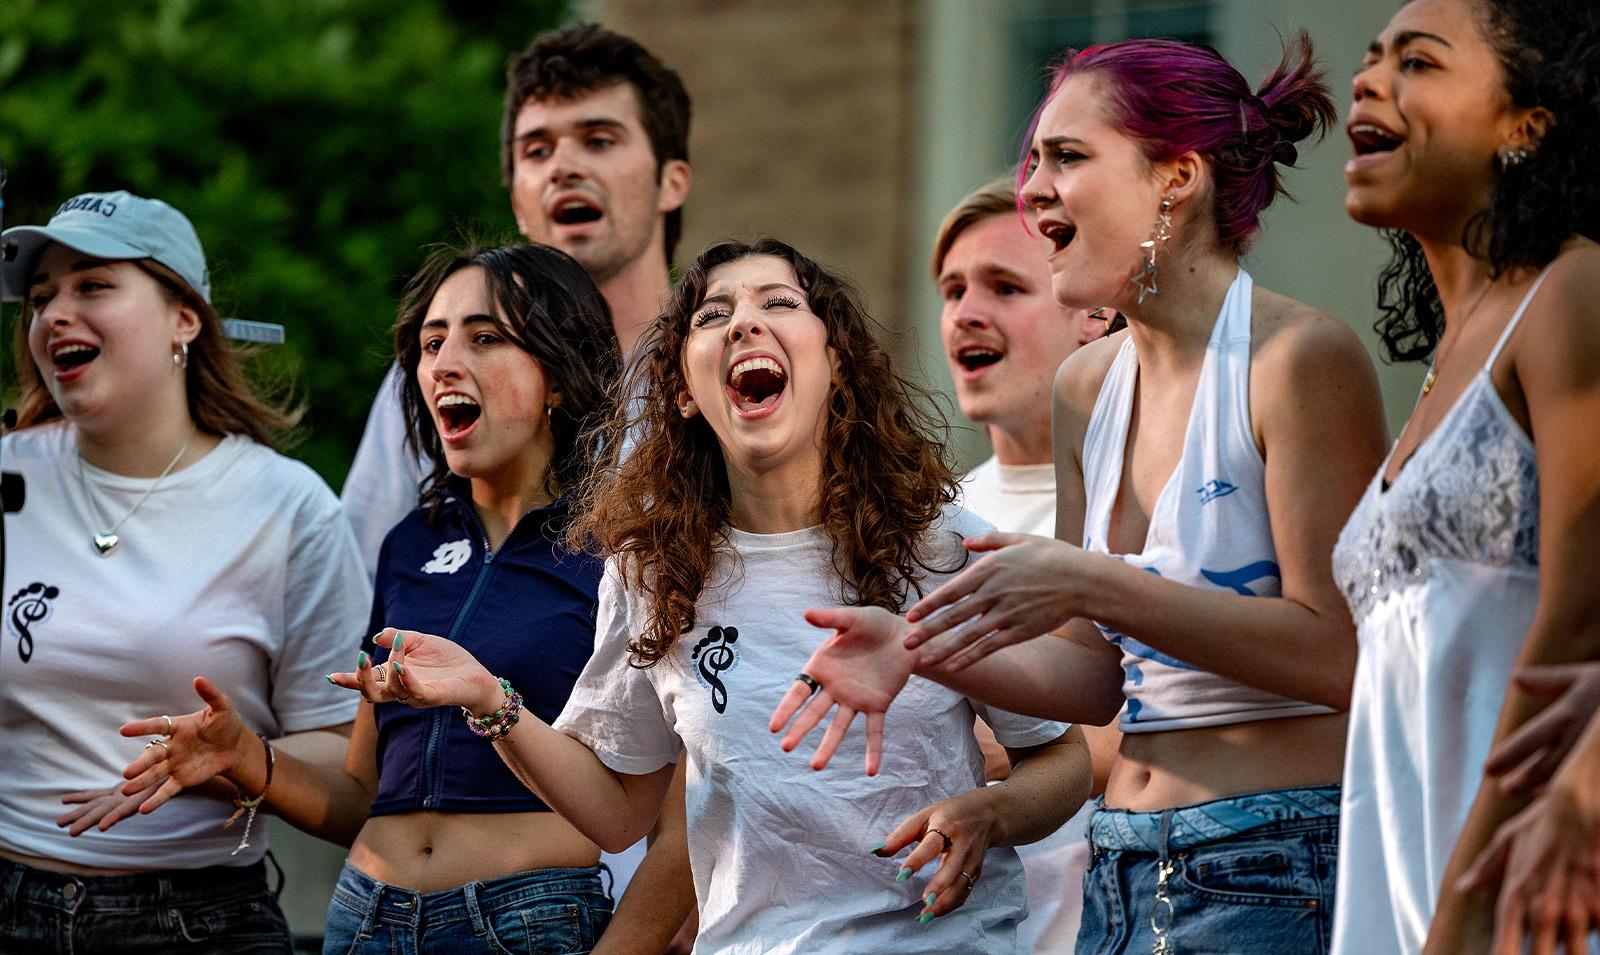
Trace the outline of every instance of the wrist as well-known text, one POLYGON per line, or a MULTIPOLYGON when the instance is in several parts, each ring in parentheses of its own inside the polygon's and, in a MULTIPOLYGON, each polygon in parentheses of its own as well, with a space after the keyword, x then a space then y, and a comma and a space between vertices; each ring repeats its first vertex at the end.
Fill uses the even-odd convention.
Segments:
POLYGON ((483 669, 473 682, 473 700, 464 707, 472 717, 481 719, 489 716, 502 707, 506 699, 506 694, 499 679, 483 669))
POLYGON ((239 732, 231 749, 228 767, 220 774, 242 792, 251 793, 259 792, 264 787, 267 771, 267 756, 256 735, 245 732, 239 732))

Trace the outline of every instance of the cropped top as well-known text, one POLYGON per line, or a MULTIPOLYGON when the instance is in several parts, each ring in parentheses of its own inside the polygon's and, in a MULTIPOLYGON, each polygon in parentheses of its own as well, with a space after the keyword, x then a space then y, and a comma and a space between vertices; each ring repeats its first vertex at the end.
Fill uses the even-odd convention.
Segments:
MULTIPOLYGON (((1180 461, 1155 502, 1142 551, 1117 556, 1140 569, 1194 587, 1219 589, 1249 596, 1280 596, 1281 582, 1265 495, 1265 464, 1253 436, 1249 406, 1252 279, 1241 269, 1228 291, 1210 337, 1187 426, 1180 461)), ((1203 670, 1104 625, 1099 625, 1106 638, 1122 649, 1127 703, 1118 725, 1126 733, 1182 729, 1332 712, 1326 708, 1255 689, 1203 670)), ((1138 368, 1134 341, 1126 336, 1100 391, 1084 436, 1083 461, 1086 502, 1083 548, 1106 553, 1111 513, 1119 492, 1138 368)))
MULTIPOLYGON (((550 723, 557 719, 593 650, 597 591, 604 564, 594 558, 566 550, 559 542, 569 516, 565 499, 525 514, 498 550, 489 552, 485 530, 464 491, 448 499, 431 519, 421 510, 413 511, 386 536, 379 558, 369 634, 390 626, 450 637, 470 652, 492 673, 508 680, 524 699, 524 710, 550 723)), ((421 810, 497 813, 549 810, 509 771, 488 741, 473 735, 457 707, 417 709, 394 702, 376 705, 378 789, 370 812, 373 816, 421 810)), ((366 647, 380 663, 389 651, 374 647, 369 636, 366 647)))

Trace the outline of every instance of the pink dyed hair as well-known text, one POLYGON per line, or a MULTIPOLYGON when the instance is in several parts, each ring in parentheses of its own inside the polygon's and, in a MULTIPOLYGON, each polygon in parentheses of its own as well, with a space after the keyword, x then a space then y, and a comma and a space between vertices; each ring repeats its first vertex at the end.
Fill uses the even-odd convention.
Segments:
POLYGON ((1277 66, 1254 92, 1243 76, 1214 49, 1173 40, 1135 39, 1068 52, 1053 70, 1049 91, 1033 114, 1018 174, 1019 191, 1029 169, 1029 155, 1041 112, 1072 75, 1094 75, 1105 90, 1112 121, 1141 144, 1143 155, 1152 162, 1168 161, 1193 150, 1208 163, 1214 180, 1213 212, 1219 242, 1237 256, 1245 252, 1260 226, 1260 215, 1277 195, 1287 195, 1277 166, 1294 166, 1298 156, 1295 144, 1315 134, 1320 140, 1336 117, 1322 71, 1314 64, 1309 36, 1302 30, 1286 46, 1277 66))

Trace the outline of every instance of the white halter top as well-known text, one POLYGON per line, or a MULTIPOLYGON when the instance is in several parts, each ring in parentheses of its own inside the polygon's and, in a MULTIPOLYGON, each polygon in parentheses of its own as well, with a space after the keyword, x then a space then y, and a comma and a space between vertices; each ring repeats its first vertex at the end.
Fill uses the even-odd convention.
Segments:
MULTIPOLYGON (((1252 279, 1242 268, 1227 292, 1209 340, 1178 465, 1154 504, 1143 550, 1118 556, 1135 567, 1190 586, 1230 591, 1247 596, 1280 596, 1281 582, 1265 497, 1265 466, 1252 433, 1249 402, 1252 279)), ((1326 708, 1258 690, 1197 668, 1104 625, 1099 625, 1106 638, 1122 649, 1127 703, 1119 723, 1124 733, 1172 730, 1332 712, 1326 708)), ((1084 437, 1083 459, 1086 502, 1083 548, 1106 553, 1110 517, 1119 492, 1138 369, 1133 338, 1126 337, 1102 386, 1084 437)))

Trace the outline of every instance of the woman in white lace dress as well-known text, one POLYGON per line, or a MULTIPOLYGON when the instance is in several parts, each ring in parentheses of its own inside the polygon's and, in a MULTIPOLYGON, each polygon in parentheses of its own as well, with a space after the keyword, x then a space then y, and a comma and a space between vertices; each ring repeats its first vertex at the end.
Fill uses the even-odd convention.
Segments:
MULTIPOLYGON (((1507 685, 1513 667, 1600 657, 1600 441, 1600 246, 1600 190, 1593 173, 1600 160, 1600 69, 1596 52, 1600 18, 1591 0, 1417 0, 1401 9, 1373 45, 1354 80, 1347 208, 1359 222, 1390 230, 1396 252, 1380 286, 1380 332, 1393 359, 1434 359, 1410 421, 1340 537, 1334 571, 1358 622, 1360 645, 1347 752, 1334 950, 1341 953, 1462 952, 1486 948, 1494 909, 1491 898, 1459 893, 1454 884, 1503 819, 1525 803, 1483 776, 1490 745, 1525 722, 1548 700, 1507 685)), ((1562 929, 1568 951, 1584 951, 1587 922, 1575 917, 1562 929)))

